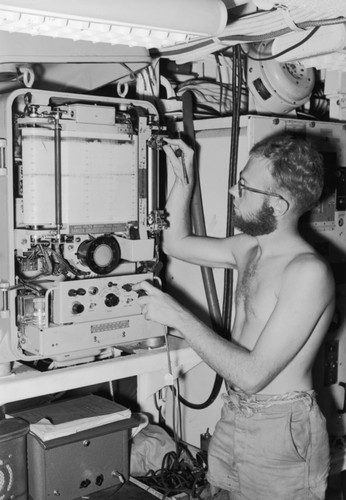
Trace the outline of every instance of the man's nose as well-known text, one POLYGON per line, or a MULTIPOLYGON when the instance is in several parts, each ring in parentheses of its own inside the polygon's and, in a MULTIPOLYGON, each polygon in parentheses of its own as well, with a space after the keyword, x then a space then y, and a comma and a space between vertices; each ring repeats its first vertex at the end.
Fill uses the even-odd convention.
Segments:
POLYGON ((239 196, 238 190, 238 186, 239 185, 235 184, 229 189, 229 194, 235 197, 239 196))

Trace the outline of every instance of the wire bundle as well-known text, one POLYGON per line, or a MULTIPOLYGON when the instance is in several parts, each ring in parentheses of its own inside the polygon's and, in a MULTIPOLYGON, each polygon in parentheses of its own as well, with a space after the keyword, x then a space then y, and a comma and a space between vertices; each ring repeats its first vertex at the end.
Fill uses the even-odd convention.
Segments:
POLYGON ((163 457, 161 469, 157 471, 149 471, 146 476, 136 478, 149 487, 163 494, 165 499, 177 494, 185 493, 190 498, 195 498, 200 499, 202 493, 208 485, 206 478, 206 471, 205 464, 201 461, 195 460, 186 448, 179 446, 177 452, 169 452, 163 457))
MULTIPOLYGON (((184 92, 190 91, 194 94, 196 106, 195 112, 202 112, 217 115, 231 115, 233 111, 233 106, 232 85, 227 84, 211 80, 206 79, 195 79, 187 81, 179 85, 176 89, 176 94, 178 98, 181 98, 184 92)), ((247 92, 245 88, 243 88, 241 94, 241 106, 243 111, 245 111, 247 104, 247 92)))
MULTIPOLYGON (((183 44, 178 44, 173 47, 168 47, 160 50, 159 55, 173 60, 178 64, 182 64, 207 57, 209 54, 224 50, 234 45, 242 43, 247 43, 260 42, 264 40, 270 40, 293 31, 288 27, 280 9, 276 9, 269 12, 260 12, 242 17, 238 19, 233 20, 218 37, 206 37, 183 44)), ((294 7, 289 12, 292 20, 298 29, 305 30, 319 26, 342 23, 346 22, 346 16, 342 15, 338 16, 326 15, 319 18, 315 19, 312 13, 301 7, 294 7)))

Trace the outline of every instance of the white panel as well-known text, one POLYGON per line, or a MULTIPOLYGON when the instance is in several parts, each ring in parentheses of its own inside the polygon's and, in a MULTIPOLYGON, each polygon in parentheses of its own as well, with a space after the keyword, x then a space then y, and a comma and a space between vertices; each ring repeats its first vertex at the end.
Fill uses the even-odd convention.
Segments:
MULTIPOLYGON (((208 236, 224 237, 226 233, 226 223, 231 130, 230 125, 230 120, 212 120, 215 129, 196 131, 196 140, 199 150, 199 171, 206 228, 208 236)), ((207 323, 209 323, 209 316, 205 292, 200 267, 175 259, 170 259, 168 267, 168 281, 170 289, 175 296, 183 300, 185 305, 207 323)), ((207 427, 212 435, 214 428, 220 416, 221 407, 223 403, 219 395, 211 406, 198 410, 189 408, 183 405, 181 407, 183 422, 183 437, 189 444, 200 447, 200 435, 206 433, 207 427)), ((201 363, 186 374, 179 382, 180 389, 183 397, 194 404, 204 403, 210 396, 215 379, 215 372, 204 363, 201 363)), ((223 296, 223 280, 224 272, 221 268, 213 270, 221 311, 223 296)), ((168 402, 167 417, 170 424, 172 414, 171 401, 168 402)), ((246 153, 247 146, 242 136, 241 141, 241 150, 246 153)), ((222 383, 221 393, 226 391, 222 383)), ((240 160, 245 163, 245 154, 240 160)))
MULTIPOLYGON (((231 133, 231 118, 222 118, 195 122, 197 143, 199 148, 199 170, 207 233, 210 236, 225 236, 227 197, 231 133)), ((300 120, 288 117, 282 118, 256 115, 258 116, 242 116, 239 140, 238 165, 238 172, 243 168, 248 158, 248 152, 254 144, 268 136, 285 132, 300 133, 314 139, 320 152, 332 152, 336 154, 336 161, 338 166, 346 166, 345 132, 343 124, 337 123, 300 120)), ((199 267, 170 258, 168 269, 168 282, 175 296, 185 299, 184 303, 208 323, 207 306, 199 267)), ((184 423, 184 437, 189 443, 198 446, 200 435, 209 427, 212 434, 216 421, 219 419, 222 402, 220 396, 211 407, 198 411, 183 407, 184 423)), ((329 257, 333 262, 346 261, 346 249, 345 212, 335 212, 335 219, 331 222, 314 222, 315 229, 323 240, 325 239, 331 243, 329 257)), ((189 401, 201 403, 207 398, 215 374, 204 363, 189 372, 181 383, 182 392, 189 401)), ((343 312, 340 328, 336 336, 341 337, 339 351, 339 380, 345 382, 344 364, 345 320, 343 312)), ((223 270, 213 270, 219 298, 221 304, 223 292, 223 270)), ((333 388, 335 403, 338 408, 343 407, 344 390, 335 384, 333 388)), ((334 418, 338 420, 340 429, 344 432, 345 419, 334 413, 334 418)), ((330 202, 335 210, 335 193, 330 202)), ((318 364, 323 374, 323 357, 318 364)), ((327 169, 337 165, 326 165, 327 169)), ((324 388, 325 393, 330 388, 324 388)))
MULTIPOLYGON (((136 138, 130 143, 128 136, 124 134, 122 143, 96 133, 87 137, 71 132, 62 132, 61 160, 62 172, 62 213, 63 223, 80 224, 125 222, 137 219, 137 143, 136 138)), ((55 224, 54 131, 37 129, 23 129, 23 176, 24 224, 31 225, 55 224)))

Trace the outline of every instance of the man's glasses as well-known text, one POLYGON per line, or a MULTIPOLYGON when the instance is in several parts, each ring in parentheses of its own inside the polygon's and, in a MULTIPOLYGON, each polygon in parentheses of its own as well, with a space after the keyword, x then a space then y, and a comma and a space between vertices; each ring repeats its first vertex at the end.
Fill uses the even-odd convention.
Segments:
POLYGON ((289 208, 289 202, 282 196, 278 194, 253 188, 246 186, 242 180, 240 179, 237 184, 239 197, 241 198, 244 190, 246 190, 252 192, 266 195, 279 198, 286 202, 286 203, 289 208))

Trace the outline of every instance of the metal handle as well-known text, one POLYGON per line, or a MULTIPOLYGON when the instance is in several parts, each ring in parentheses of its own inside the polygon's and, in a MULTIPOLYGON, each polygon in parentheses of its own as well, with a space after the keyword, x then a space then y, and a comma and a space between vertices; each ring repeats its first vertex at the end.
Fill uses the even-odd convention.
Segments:
POLYGON ((344 390, 344 401, 342 410, 337 410, 337 413, 341 415, 346 413, 346 383, 344 382, 339 382, 339 384, 344 390))
POLYGON ((3 281, 1 282, 0 283, 0 289, 2 297, 2 307, 0 313, 0 317, 3 318, 8 318, 10 313, 9 308, 9 297, 8 297, 10 286, 8 282, 3 281))

